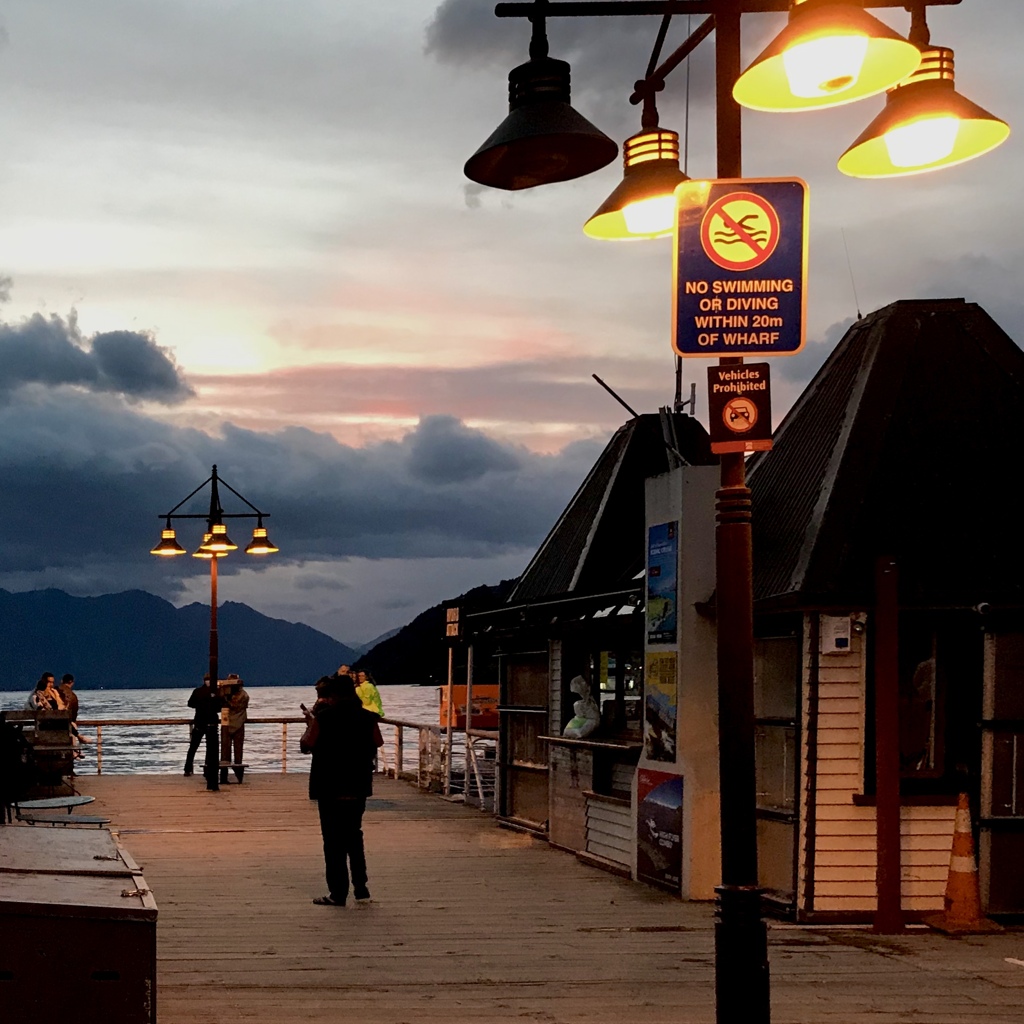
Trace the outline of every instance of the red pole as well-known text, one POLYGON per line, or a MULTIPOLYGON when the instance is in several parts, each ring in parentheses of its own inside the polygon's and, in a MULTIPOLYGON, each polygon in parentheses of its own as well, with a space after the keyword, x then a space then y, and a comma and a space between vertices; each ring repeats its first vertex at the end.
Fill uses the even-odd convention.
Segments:
MULTIPOLYGON (((211 619, 209 645, 209 670, 211 686, 214 694, 218 693, 218 676, 219 672, 218 657, 217 604, 218 557, 214 554, 210 559, 211 567, 210 573, 211 587, 211 619)), ((216 720, 207 727, 205 770, 208 790, 219 790, 219 760, 218 725, 216 720)))

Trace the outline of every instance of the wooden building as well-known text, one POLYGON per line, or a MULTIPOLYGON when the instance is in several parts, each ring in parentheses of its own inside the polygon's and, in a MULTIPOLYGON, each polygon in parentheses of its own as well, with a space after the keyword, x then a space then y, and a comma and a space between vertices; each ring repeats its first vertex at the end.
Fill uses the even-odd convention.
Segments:
POLYGON ((871 918, 878 908, 877 856, 887 857, 901 883, 895 900, 910 917, 941 909, 949 867, 955 805, 959 792, 969 792, 976 829, 984 906, 991 913, 1024 911, 1024 884, 1019 868, 1024 852, 1024 761, 1016 757, 1024 732, 1024 550, 1011 531, 1007 465, 1024 406, 1024 353, 983 310, 962 300, 899 301, 855 323, 778 428, 773 450, 750 459, 749 479, 754 501, 754 531, 760 852, 761 882, 800 918, 871 918), (893 748, 893 808, 896 843, 876 845, 882 811, 876 768, 884 732, 893 748), (887 627, 896 639, 893 658, 882 654, 878 639, 887 627), (898 713, 877 716, 887 700, 898 713))
POLYGON ((501 686, 497 813, 506 824, 544 834, 550 842, 611 869, 630 874, 635 864, 635 816, 633 808, 636 768, 642 749, 644 630, 644 482, 680 462, 707 467, 713 461, 704 427, 687 415, 662 413, 637 416, 617 431, 535 555, 502 609, 467 616, 474 672, 493 658, 498 663, 501 686), (562 738, 563 728, 573 716, 572 678, 583 675, 600 705, 601 725, 593 736, 577 740, 562 738))

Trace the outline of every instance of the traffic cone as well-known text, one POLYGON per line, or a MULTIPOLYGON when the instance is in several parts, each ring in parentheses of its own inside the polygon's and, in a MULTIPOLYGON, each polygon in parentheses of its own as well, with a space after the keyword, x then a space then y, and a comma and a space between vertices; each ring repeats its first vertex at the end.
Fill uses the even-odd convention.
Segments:
POLYGON ((951 934, 969 934, 1002 931, 1001 927, 983 916, 981 909, 980 890, 975 854, 968 796, 964 793, 960 793, 955 819, 950 866, 944 901, 945 911, 924 918, 924 923, 935 929, 951 934))

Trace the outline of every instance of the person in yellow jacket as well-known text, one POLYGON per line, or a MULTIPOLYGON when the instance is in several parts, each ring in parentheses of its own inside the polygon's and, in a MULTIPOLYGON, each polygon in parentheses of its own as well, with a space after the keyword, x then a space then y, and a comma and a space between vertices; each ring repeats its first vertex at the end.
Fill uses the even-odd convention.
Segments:
POLYGON ((383 718, 384 714, 381 696, 376 685, 366 671, 358 671, 356 675, 356 694, 360 699, 364 708, 383 718))

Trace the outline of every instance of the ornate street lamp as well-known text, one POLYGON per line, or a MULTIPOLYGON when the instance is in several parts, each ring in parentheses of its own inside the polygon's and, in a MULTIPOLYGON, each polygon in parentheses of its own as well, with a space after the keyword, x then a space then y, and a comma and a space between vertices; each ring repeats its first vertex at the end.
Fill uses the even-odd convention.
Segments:
MULTIPOLYGON (((271 515, 259 509, 218 476, 217 466, 213 465, 210 477, 169 511, 159 516, 166 521, 160 540, 149 552, 155 556, 168 557, 186 554, 186 550, 178 543, 171 523, 172 519, 205 519, 207 528, 200 544, 193 557, 210 560, 211 610, 209 649, 209 675, 212 687, 216 687, 219 673, 219 645, 217 623, 218 561, 239 547, 228 536, 224 519, 257 519, 257 524, 253 531, 253 538, 245 550, 247 554, 260 555, 274 553, 279 550, 270 540, 262 521, 271 515), (208 485, 210 489, 209 513, 183 513, 177 511, 208 485), (221 504, 219 490, 221 484, 249 508, 250 512, 225 513, 221 504)), ((204 771, 208 790, 218 790, 219 760, 216 723, 207 729, 204 771)))

